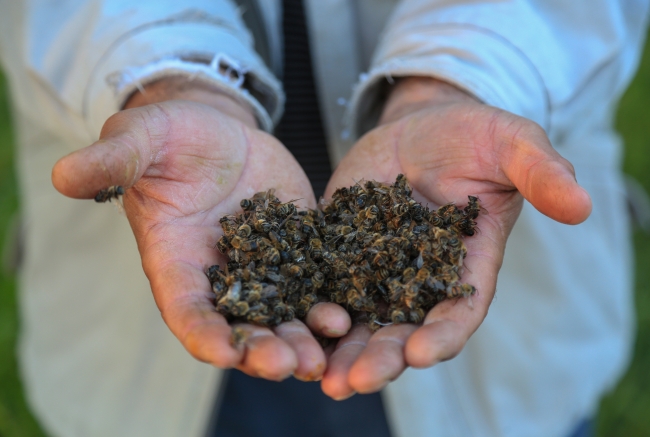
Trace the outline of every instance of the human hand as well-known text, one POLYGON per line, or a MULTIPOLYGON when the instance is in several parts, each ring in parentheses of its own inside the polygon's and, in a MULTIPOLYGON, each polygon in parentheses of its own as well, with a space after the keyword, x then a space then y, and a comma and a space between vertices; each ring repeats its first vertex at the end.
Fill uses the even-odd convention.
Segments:
POLYGON ((307 325, 297 320, 285 323, 273 329, 250 325, 241 325, 248 334, 245 349, 230 345, 231 329, 224 317, 216 312, 212 290, 205 272, 207 267, 226 260, 213 247, 222 233, 218 219, 240 209, 240 200, 273 187, 281 200, 303 199, 295 203, 304 207, 315 207, 315 201, 309 181, 291 154, 273 137, 257 129, 251 110, 228 97, 198 84, 188 86, 186 79, 172 78, 148 86, 145 94, 136 94, 127 104, 127 109, 114 115, 105 122, 99 141, 61 159, 54 167, 52 177, 54 185, 61 193, 74 198, 93 198, 100 189, 115 185, 125 186, 124 208, 138 244, 144 271, 150 282, 155 301, 168 327, 195 358, 222 368, 236 367, 250 375, 275 380, 283 379, 292 374, 301 379, 318 379, 325 369, 325 355, 310 330, 325 336, 342 335, 350 328, 349 315, 341 308, 329 303, 315 306, 307 317, 307 325))
POLYGON ((385 326, 373 334, 365 325, 356 325, 340 340, 328 359, 328 368, 321 384, 324 392, 335 399, 343 399, 357 392, 366 393, 377 391, 399 376, 406 366, 424 368, 452 358, 459 353, 486 316, 495 292, 497 275, 502 263, 507 238, 521 210, 524 198, 544 214, 562 223, 576 224, 585 220, 591 212, 591 201, 587 192, 577 184, 572 166, 553 149, 543 129, 531 121, 483 104, 449 84, 426 78, 407 78, 398 83, 391 93, 378 127, 362 137, 340 164, 329 183, 325 196, 329 198, 337 187, 346 186, 361 179, 393 182, 399 172, 406 175, 414 190, 413 198, 434 208, 450 202, 465 205, 468 195, 478 195, 481 204, 490 214, 481 214, 477 220, 479 233, 465 240, 468 252, 463 264, 466 268, 460 280, 476 287, 479 293, 472 297, 472 304, 466 299, 442 301, 427 314, 422 325, 408 324, 385 326))

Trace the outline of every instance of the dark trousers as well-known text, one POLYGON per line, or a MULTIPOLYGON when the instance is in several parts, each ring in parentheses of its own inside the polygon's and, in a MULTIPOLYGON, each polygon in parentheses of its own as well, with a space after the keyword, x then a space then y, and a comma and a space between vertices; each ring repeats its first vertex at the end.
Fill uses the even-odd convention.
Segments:
MULTIPOLYGON (((391 437, 380 394, 356 395, 344 401, 334 401, 323 394, 318 383, 307 383, 298 381, 292 378, 279 383, 249 377, 238 371, 228 371, 222 389, 221 395, 212 417, 207 437, 391 437)), ((573 437, 593 437, 593 421, 585 420, 568 436, 573 437)), ((436 436, 436 431, 432 430, 431 436, 436 436)))
POLYGON ((356 395, 344 401, 334 401, 322 393, 319 382, 302 382, 291 378, 279 383, 250 377, 238 371, 229 371, 221 395, 221 406, 216 408, 208 437, 365 437, 390 437, 389 431, 380 395, 378 393, 369 395, 356 395))

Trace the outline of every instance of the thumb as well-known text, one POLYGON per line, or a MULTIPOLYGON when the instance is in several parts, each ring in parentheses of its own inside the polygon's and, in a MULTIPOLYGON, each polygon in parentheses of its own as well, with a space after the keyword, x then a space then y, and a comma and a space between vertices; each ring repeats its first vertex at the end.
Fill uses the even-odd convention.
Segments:
POLYGON ((583 222, 591 213, 592 205, 590 195, 577 182, 572 164, 561 156, 552 146, 543 129, 530 121, 521 119, 515 122, 502 132, 497 142, 501 143, 503 153, 499 154, 502 168, 506 176, 524 197, 540 212, 557 221, 567 224, 577 224, 583 222))
POLYGON ((110 117, 104 125, 98 141, 89 146, 74 152, 60 159, 52 169, 52 181, 54 186, 60 193, 73 198, 92 198, 101 190, 113 185, 132 186, 143 174, 165 145, 170 126, 169 117, 159 105, 148 105, 150 106, 131 109, 119 112, 110 117))

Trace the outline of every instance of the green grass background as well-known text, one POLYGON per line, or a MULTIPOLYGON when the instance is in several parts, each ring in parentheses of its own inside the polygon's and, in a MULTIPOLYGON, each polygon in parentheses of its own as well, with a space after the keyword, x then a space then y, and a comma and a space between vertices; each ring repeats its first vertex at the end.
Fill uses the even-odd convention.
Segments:
MULTIPOLYGON (((603 399, 597 419, 597 436, 602 437, 650 437, 650 268, 650 235, 636 231, 634 238, 636 254, 636 295, 638 327, 634 358, 628 371, 615 390, 603 399)), ((0 437, 36 437, 45 435, 29 411, 23 394, 15 356, 16 336, 19 326, 16 303, 14 278, 0 271, 0 437)), ((621 101, 617 119, 617 126, 624 138, 626 146, 625 171, 635 177, 650 193, 650 105, 650 49, 646 47, 642 63, 635 79, 621 101)), ((13 165, 12 133, 6 84, 0 72, 0 247, 3 247, 5 231, 12 215, 18 209, 17 190, 13 165)))
MULTIPOLYGON (((36 437, 45 435, 31 414, 26 405, 18 373, 17 363, 15 358, 16 336, 19 325, 15 292, 15 279, 0 269, 0 437, 36 437)), ((12 133, 6 84, 0 71, 0 248, 4 247, 7 226, 18 207, 16 180, 13 165, 12 133)))

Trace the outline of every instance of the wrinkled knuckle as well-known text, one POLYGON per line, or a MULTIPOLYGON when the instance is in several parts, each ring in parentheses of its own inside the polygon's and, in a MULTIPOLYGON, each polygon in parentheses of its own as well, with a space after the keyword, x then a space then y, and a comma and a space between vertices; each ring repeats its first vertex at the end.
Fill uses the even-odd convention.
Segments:
POLYGON ((142 123, 140 127, 143 135, 146 139, 147 143, 151 149, 156 149, 161 147, 165 144, 172 127, 172 118, 165 103, 156 103, 141 107, 142 111, 139 115, 142 123))
POLYGON ((535 122, 500 109, 495 108, 491 108, 487 116, 486 125, 487 134, 494 144, 505 146, 509 148, 515 148, 524 145, 536 144, 541 139, 546 139, 546 134, 543 128, 535 122))
POLYGON ((348 341, 343 343, 341 342, 338 343, 336 349, 338 351, 349 347, 354 346, 360 349, 362 349, 366 347, 367 346, 367 342, 359 341, 348 341))
POLYGON ((100 139, 108 136, 117 131, 123 131, 125 127, 129 125, 131 121, 129 114, 126 114, 126 111, 120 111, 110 116, 106 121, 105 121, 100 133, 100 139))
POLYGON ((169 111, 169 105, 163 102, 164 103, 154 103, 141 108, 146 111, 147 117, 145 120, 151 128, 155 128, 166 131, 169 127, 171 123, 172 117, 169 111))
POLYGON ((404 339, 391 336, 374 336, 369 342, 369 344, 379 344, 386 345, 390 347, 397 347, 401 349, 405 346, 406 342, 404 339))
POLYGON ((531 145, 539 145, 539 141, 546 138, 546 134, 542 127, 530 120, 519 117, 516 117, 516 119, 512 121, 506 134, 510 139, 511 143, 516 146, 520 144, 531 145))
POLYGON ((275 331, 278 337, 282 338, 288 341, 296 341, 309 340, 313 338, 311 334, 309 334, 302 329, 291 328, 289 329, 277 330, 275 331))
POLYGON ((573 164, 568 160, 561 156, 557 156, 557 158, 560 164, 566 168, 569 172, 575 176, 575 168, 573 164))

